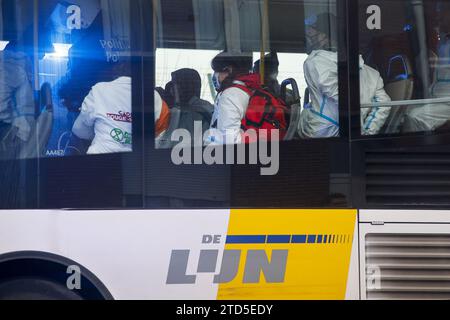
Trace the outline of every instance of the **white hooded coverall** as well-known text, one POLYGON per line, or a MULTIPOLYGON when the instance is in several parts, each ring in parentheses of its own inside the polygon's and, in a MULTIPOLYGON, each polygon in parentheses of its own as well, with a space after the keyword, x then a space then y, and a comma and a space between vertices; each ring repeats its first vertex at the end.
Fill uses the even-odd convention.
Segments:
MULTIPOLYGON (((302 113, 298 131, 301 137, 306 139, 311 138, 339 137, 339 94, 337 53, 323 50, 316 50, 311 53, 305 62, 304 67, 304 72, 306 80, 310 93, 310 103, 302 113)), ((364 60, 360 56, 360 82, 361 104, 365 104, 377 102, 388 102, 392 100, 386 93, 384 89, 384 83, 379 73, 374 69, 364 64, 364 60)), ((361 123, 363 135, 374 135, 379 133, 390 113, 391 109, 388 107, 361 108, 361 123)))
MULTIPOLYGON (((436 103, 410 108, 405 117, 405 122, 403 132, 418 132, 433 131, 444 125, 448 121, 450 121, 450 102, 448 103, 436 103)), ((435 80, 431 87, 431 98, 450 98, 450 40, 447 40, 445 44, 441 46, 439 54, 439 61, 437 65, 435 80)))

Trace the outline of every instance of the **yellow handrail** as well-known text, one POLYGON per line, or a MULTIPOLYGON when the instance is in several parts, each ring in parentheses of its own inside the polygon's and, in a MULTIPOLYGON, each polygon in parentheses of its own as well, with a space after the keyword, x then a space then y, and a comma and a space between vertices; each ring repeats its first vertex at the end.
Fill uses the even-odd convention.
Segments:
POLYGON ((260 61, 260 76, 261 84, 264 85, 265 83, 265 54, 267 46, 267 42, 266 44, 267 39, 269 20, 268 11, 269 9, 268 0, 263 0, 262 26, 261 35, 261 40, 260 61))

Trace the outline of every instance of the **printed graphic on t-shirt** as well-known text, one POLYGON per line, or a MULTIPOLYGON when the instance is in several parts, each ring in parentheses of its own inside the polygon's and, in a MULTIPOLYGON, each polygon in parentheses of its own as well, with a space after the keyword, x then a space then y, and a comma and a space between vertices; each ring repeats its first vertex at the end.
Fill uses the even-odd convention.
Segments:
POLYGON ((129 112, 127 112, 119 111, 118 114, 111 113, 107 113, 107 117, 113 120, 113 121, 131 123, 132 121, 132 114, 129 112))
POLYGON ((114 141, 115 141, 124 145, 131 145, 132 143, 132 134, 123 130, 118 128, 114 128, 111 132, 110 135, 114 141))

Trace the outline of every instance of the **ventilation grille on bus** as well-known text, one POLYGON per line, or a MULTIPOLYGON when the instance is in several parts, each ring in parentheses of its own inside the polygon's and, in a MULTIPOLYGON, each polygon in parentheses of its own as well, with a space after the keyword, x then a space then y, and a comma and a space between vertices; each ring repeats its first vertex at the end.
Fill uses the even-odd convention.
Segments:
POLYGON ((403 205, 418 206, 442 206, 450 205, 450 153, 446 152, 422 152, 379 151, 366 153, 366 201, 369 206, 403 205))
POLYGON ((366 239, 366 289, 368 299, 450 299, 450 235, 418 234, 367 234, 366 239))

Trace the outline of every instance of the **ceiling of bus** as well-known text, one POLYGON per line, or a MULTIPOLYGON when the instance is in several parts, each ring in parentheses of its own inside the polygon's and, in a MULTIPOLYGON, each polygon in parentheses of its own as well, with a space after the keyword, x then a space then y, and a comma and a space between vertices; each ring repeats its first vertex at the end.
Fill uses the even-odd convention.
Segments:
MULTIPOLYGON (((240 50, 245 51, 259 51, 262 41, 261 28, 262 2, 258 0, 243 0, 239 1, 215 0, 206 1, 202 0, 165 0, 160 2, 157 47, 174 48, 222 50, 227 48, 227 37, 240 40, 240 50)), ((269 25, 270 49, 282 52, 305 52, 304 25, 304 8, 305 2, 296 0, 278 0, 269 2, 269 25)))

